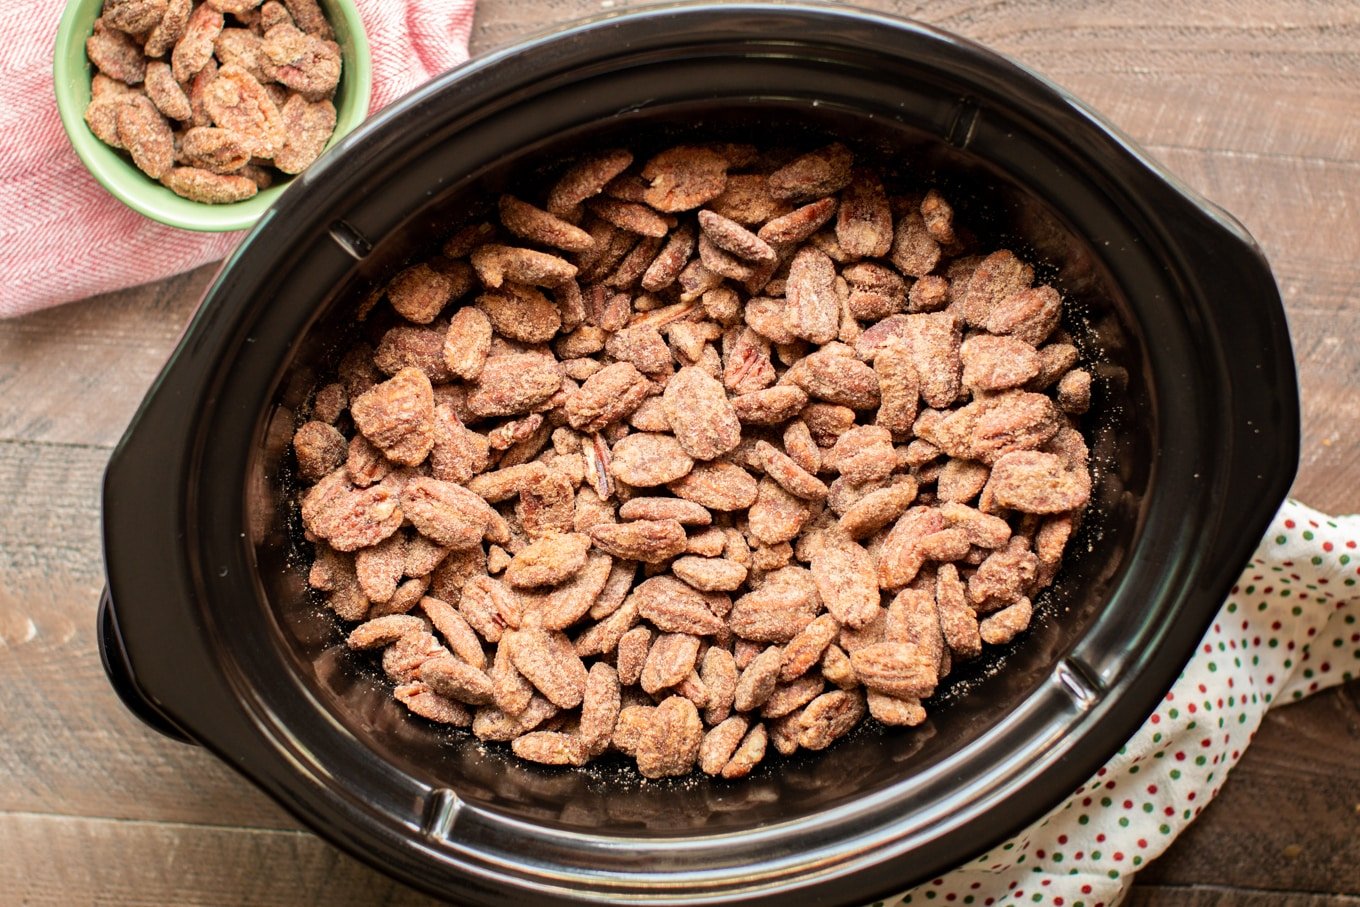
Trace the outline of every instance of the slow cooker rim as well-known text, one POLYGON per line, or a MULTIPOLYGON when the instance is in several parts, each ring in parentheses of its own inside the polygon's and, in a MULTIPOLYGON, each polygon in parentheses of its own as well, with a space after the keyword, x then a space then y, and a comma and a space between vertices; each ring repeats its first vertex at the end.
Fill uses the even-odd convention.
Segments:
MULTIPOLYGON (((903 27, 902 23, 884 17, 874 16, 864 16, 860 14, 850 13, 837 9, 828 9, 824 7, 804 6, 797 7, 783 7, 777 8, 780 13, 791 14, 811 13, 821 15, 834 15, 859 20, 866 19, 875 19, 899 29, 903 27)), ((461 73, 453 76, 446 77, 417 96, 409 99, 401 104, 398 108, 383 116, 387 118, 382 121, 386 122, 398 119, 403 113, 415 108, 422 98, 430 95, 438 89, 439 85, 465 77, 469 73, 461 73)), ((120 466, 119 461, 126 450, 131 450, 136 446, 133 442, 133 431, 138 425, 134 421, 134 426, 129 433, 110 467, 108 485, 114 499, 120 498, 121 494, 115 487, 118 483, 118 477, 115 473, 115 467, 120 466)), ((196 339, 202 341, 207 327, 202 321, 215 318, 220 319, 226 317, 221 311, 209 311, 209 306, 205 306, 204 311, 200 313, 186 338, 186 343, 191 342, 196 339)), ((595 23, 579 26, 536 39, 537 42, 551 41, 556 37, 572 34, 576 34, 578 29, 585 30, 600 26, 598 19, 595 23)), ((935 39, 942 39, 953 45, 959 46, 960 42, 952 36, 945 36, 933 30, 912 24, 910 28, 935 39)), ((735 7, 720 7, 712 8, 702 4, 685 7, 683 14, 711 9, 721 14, 729 14, 733 11, 735 7)), ((629 18, 634 17, 648 17, 669 14, 672 10, 664 9, 650 9, 637 13, 629 14, 629 18)), ((484 62, 483 67, 489 67, 507 54, 524 52, 525 46, 532 46, 536 41, 531 41, 526 45, 522 45, 512 51, 507 51, 497 57, 493 57, 484 62)), ((750 12, 764 14, 772 11, 772 7, 742 6, 735 9, 745 12, 750 12)), ((173 370, 176 363, 172 361, 161 381, 158 382, 158 393, 168 382, 167 378, 173 370)), ((298 198, 296 192, 293 198, 285 197, 285 200, 275 212, 276 216, 281 216, 281 212, 286 211, 289 203, 298 198)), ((221 279, 218 284, 208 293, 209 302, 220 297, 221 279)), ((252 236, 259 236, 268 232, 268 221, 274 219, 269 217, 252 236)), ((1058 97, 1070 104, 1074 103, 1066 95, 1060 93, 1058 97)), ((619 24, 623 19, 605 19, 605 23, 619 24)), ((1109 136, 1122 145, 1128 141, 1117 136, 1109 136)), ((306 811, 306 805, 298 803, 293 805, 300 811, 306 811)), ((1096 121, 1093 125, 1108 132, 1103 123, 1096 121)), ((234 259, 239 257, 247 251, 248 242, 234 259)), ((1090 119, 1089 113, 1082 108, 1078 107, 1078 111, 1090 119)), ((110 567, 110 578, 114 579, 115 570, 111 562, 110 567)), ((1165 178, 1158 170, 1154 175, 1165 178)), ((367 126, 362 134, 367 135, 369 130, 367 126)), ((218 751, 225 756, 229 757, 230 753, 218 751)), ((969 47, 974 53, 978 50, 970 45, 969 47)), ((1225 232, 1236 232, 1224 227, 1225 232)), ((362 137, 356 135, 355 143, 362 137)), ((1187 199, 1191 204, 1195 203, 1193 199, 1187 199)), ((1241 238, 1237 236, 1237 242, 1242 243, 1241 238)), ((144 409, 150 408, 150 401, 144 409)), ((273 790, 276 796, 278 796, 278 790, 273 790)), ((259 778, 256 778, 257 783, 261 783, 259 778)), ((115 583, 121 587, 123 583, 115 583)), ((1007 67, 1014 65, 1006 63, 1007 67)), ((315 178, 320 181, 321 176, 315 178)), ((412 881, 408 877, 405 881, 412 881)), ((1193 645, 1194 639, 1189 643, 1193 645)), ((1052 86, 1047 87, 1052 91, 1052 86)), ((137 421, 141 420, 141 414, 137 421)), ((1252 248, 1248 247, 1249 253, 1252 248)), ((177 354, 176 360, 180 359, 177 354)))

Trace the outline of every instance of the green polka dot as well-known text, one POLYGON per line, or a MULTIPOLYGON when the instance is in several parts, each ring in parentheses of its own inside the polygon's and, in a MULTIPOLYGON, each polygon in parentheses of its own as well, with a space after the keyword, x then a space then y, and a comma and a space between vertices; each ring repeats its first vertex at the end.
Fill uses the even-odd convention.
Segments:
POLYGON ((1118 824, 1122 827, 1127 828, 1129 825, 1129 819, 1126 817, 1119 817, 1118 824))
POLYGON ((1211 661, 1207 666, 1210 672, 1216 672, 1218 669, 1216 663, 1211 661))
POLYGON ((1101 859, 1101 852, 1097 850, 1093 850, 1090 855, 1091 859, 1097 861, 1101 859))
POLYGON ((1152 813, 1154 809, 1153 804, 1149 802, 1145 802, 1142 808, 1145 813, 1152 813))
POLYGON ((1109 808, 1112 804, 1111 798, 1107 797, 1103 797, 1100 801, 1101 807, 1109 808))
POLYGON ((1114 879, 1119 879, 1119 873, 1115 870, 1110 870, 1107 874, 1109 878, 1114 879))
POLYGON ((1171 834, 1172 830, 1169 825, 1161 824, 1159 827, 1159 832, 1164 835, 1168 835, 1171 834))
POLYGON ((1089 816, 1084 814, 1078 818, 1078 823, 1083 826, 1089 824, 1089 816))
POLYGON ((1132 859, 1132 865, 1139 866, 1143 862, 1142 857, 1138 856, 1134 856, 1132 859))
POLYGON ((1291 614, 1294 616, 1301 616, 1302 612, 1302 608, 1298 606, 1294 606, 1291 610, 1291 614))
POLYGON ((1168 714, 1170 718, 1174 720, 1179 718, 1179 710, 1173 707, 1169 710, 1168 714))
POLYGON ((1194 761, 1197 766, 1203 766, 1207 763, 1207 759, 1202 755, 1196 757, 1194 761))
POLYGON ((1284 545, 1287 541, 1287 536, 1283 535, 1278 535, 1275 540, 1275 543, 1279 545, 1284 545))
POLYGON ((1323 558, 1320 556, 1313 556, 1311 559, 1311 563, 1316 566, 1320 566, 1323 562, 1323 558))
POLYGON ((1181 777, 1181 772, 1177 769, 1172 769, 1169 774, 1170 778, 1173 780, 1179 780, 1181 777))
POLYGON ((1227 606, 1227 613, 1236 613, 1237 609, 1237 604, 1234 602, 1230 602, 1227 606))
POLYGON ((1133 765, 1128 768, 1128 774, 1132 775, 1136 775, 1139 771, 1139 766, 1133 765))
POLYGON ((1309 530, 1305 530, 1302 534, 1303 539, 1307 541, 1312 541, 1314 538, 1314 534, 1309 530))

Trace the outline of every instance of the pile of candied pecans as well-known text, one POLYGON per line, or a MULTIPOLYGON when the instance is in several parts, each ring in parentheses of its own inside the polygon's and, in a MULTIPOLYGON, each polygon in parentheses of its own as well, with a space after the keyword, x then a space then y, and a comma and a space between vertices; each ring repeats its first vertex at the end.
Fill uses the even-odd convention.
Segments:
POLYGON ((330 26, 315 0, 203 0, 106 0, 85 48, 96 70, 84 119, 97 138, 114 148, 127 151, 139 170, 191 201, 218 204, 245 200, 273 184, 275 170, 287 175, 299 174, 317 158, 335 130, 337 115, 332 101, 341 73, 341 55, 330 26))
POLYGON ((1061 297, 1011 251, 980 252, 940 193, 893 194, 840 143, 806 153, 712 143, 667 148, 637 167, 626 149, 593 154, 565 170, 539 206, 507 194, 499 199, 499 221, 459 228, 433 259, 409 266, 360 305, 363 320, 384 297, 399 318, 376 345, 350 348, 294 437, 302 523, 317 554, 308 581, 353 628, 348 645, 381 653, 397 699, 418 716, 510 744, 520 758, 577 767, 612 750, 631 756, 648 779, 702 771, 730 779, 745 776, 767 751, 822 750, 870 715, 886 725, 914 726, 950 666, 1010 640, 1031 623, 1033 595, 1051 583, 1091 490, 1087 447, 1072 418, 1088 409, 1091 379, 1060 327, 1061 297))

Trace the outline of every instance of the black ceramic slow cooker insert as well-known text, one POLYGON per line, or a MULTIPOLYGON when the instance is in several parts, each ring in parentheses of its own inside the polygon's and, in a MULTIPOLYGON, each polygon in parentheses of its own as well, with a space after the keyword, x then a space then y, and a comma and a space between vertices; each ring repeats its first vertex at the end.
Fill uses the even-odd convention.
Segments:
POLYGON ((840 7, 737 5, 658 7, 562 29, 467 65, 388 108, 297 179, 226 264, 111 460, 105 483, 104 532, 109 592, 100 616, 107 668, 127 703, 157 727, 211 749, 326 839, 410 885, 465 903, 865 903, 960 864, 1050 810, 1118 749, 1173 681, 1290 484, 1298 456, 1297 388, 1282 305, 1264 258, 1240 225, 1187 191, 1115 131, 1053 85, 974 44, 917 24, 840 7), (622 769, 558 770, 522 764, 505 752, 410 718, 305 588, 305 563, 290 534, 289 443, 299 408, 342 344, 357 295, 430 247, 477 200, 495 196, 513 173, 545 170, 568 154, 615 143, 650 148, 678 136, 771 143, 832 137, 900 160, 946 192, 965 223, 1043 265, 1068 302, 1067 326, 1087 352, 1097 388, 1089 426, 1098 470, 1090 515, 1034 628, 954 684, 920 729, 892 731, 867 727, 824 752, 763 765, 749 779, 645 783, 622 769))

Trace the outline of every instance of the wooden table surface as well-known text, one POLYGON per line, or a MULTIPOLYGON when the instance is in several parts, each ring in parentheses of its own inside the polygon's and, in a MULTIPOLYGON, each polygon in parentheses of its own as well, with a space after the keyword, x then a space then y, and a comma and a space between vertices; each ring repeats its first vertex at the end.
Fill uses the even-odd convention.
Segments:
MULTIPOLYGON (((222 764, 200 750, 158 737, 124 710, 105 681, 94 644, 94 610, 103 579, 99 535, 100 479, 109 454, 194 308, 213 271, 205 269, 0 325, 0 759, 0 904, 412 905, 429 903, 320 841, 222 764)), ((1360 5, 1354 0, 1165 0, 984 2, 977 0, 902 1, 873 4, 965 35, 1002 51, 1066 86, 1136 138, 1195 189, 1234 212, 1258 238, 1272 262, 1287 305, 1303 386, 1304 441, 1295 497, 1334 513, 1360 511, 1360 91, 1360 5)), ((1200 821, 1140 877, 1130 903, 1144 905, 1360 905, 1360 682, 1271 713, 1252 747, 1200 821)), ((480 0, 472 52, 497 48, 542 25, 626 5, 618 0, 480 0)))

